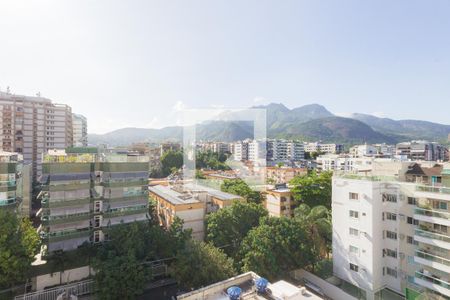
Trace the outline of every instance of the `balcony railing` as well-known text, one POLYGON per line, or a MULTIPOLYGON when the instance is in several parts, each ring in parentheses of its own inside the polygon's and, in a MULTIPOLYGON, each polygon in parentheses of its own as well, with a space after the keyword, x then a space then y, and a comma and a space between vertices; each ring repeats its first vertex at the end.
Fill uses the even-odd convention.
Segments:
POLYGON ((447 282, 435 277, 430 274, 431 275, 427 275, 419 271, 416 271, 415 276, 417 278, 430 282, 430 283, 438 285, 450 290, 450 284, 447 282))
POLYGON ((145 213, 149 212, 148 211, 148 207, 145 205, 146 206, 141 206, 131 207, 124 209, 113 211, 108 211, 103 214, 105 218, 110 218, 123 216, 130 215, 145 213))
POLYGON ((15 187, 16 185, 16 181, 14 180, 8 180, 6 181, 0 181, 0 187, 15 187))
POLYGON ((42 207, 47 208, 54 208, 61 207, 78 205, 87 204, 91 202, 90 197, 78 199, 49 199, 49 197, 48 196, 44 196, 43 198, 42 196, 41 203, 42 207))
POLYGON ((41 232, 40 234, 42 239, 51 242, 55 242, 63 240, 72 239, 83 237, 89 237, 91 232, 87 227, 86 229, 80 230, 68 230, 53 232, 41 232))
POLYGON ((415 214, 431 217, 435 217, 444 219, 449 220, 450 220, 450 213, 443 212, 437 211, 439 210, 434 210, 422 208, 415 208, 415 214))
POLYGON ((106 187, 120 187, 139 186, 147 185, 149 180, 140 179, 137 179, 133 180, 115 180, 105 181, 100 184, 106 187))
POLYGON ((0 206, 4 206, 13 205, 16 203, 16 198, 9 198, 7 199, 0 199, 0 206))
POLYGON ((79 221, 88 220, 91 218, 92 214, 89 212, 84 212, 86 213, 81 213, 69 215, 51 216, 45 215, 41 217, 42 223, 42 224, 47 225, 54 225, 59 224, 70 223, 79 221))
POLYGON ((445 242, 450 243, 450 238, 449 236, 438 233, 433 232, 431 231, 420 229, 415 229, 415 235, 426 238, 437 240, 445 242))
POLYGON ((416 250, 415 253, 416 256, 420 258, 421 258, 438 263, 448 266, 450 266, 450 260, 445 258, 440 257, 426 252, 420 250, 416 250))
POLYGON ((426 192, 437 193, 446 194, 450 194, 450 188, 446 187, 442 187, 430 186, 418 185, 420 186, 416 186, 416 191, 426 192))

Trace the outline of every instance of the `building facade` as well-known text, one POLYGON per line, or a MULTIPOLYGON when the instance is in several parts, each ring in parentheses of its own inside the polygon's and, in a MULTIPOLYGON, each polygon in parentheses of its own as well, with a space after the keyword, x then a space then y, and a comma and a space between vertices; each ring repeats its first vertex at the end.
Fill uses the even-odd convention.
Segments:
POLYGON ((23 159, 26 164, 32 163, 32 175, 34 180, 40 176, 42 172, 41 162, 42 154, 47 152, 50 149, 62 149, 72 146, 73 140, 72 115, 70 106, 62 104, 55 104, 50 100, 45 98, 14 95, 0 92, 0 144, 3 150, 9 152, 15 152, 23 154, 23 159))
POLYGON ((422 141, 413 141, 409 142, 400 143, 396 145, 396 155, 408 157, 407 158, 412 160, 435 161, 449 161, 449 153, 448 149, 444 146, 434 142, 422 141))
POLYGON ((31 208, 31 187, 30 166, 23 163, 23 158, 21 154, 0 151, 0 209, 5 209, 14 211, 23 216, 29 216, 31 208))
POLYGON ((446 187, 450 182, 450 170, 445 167, 440 175, 440 184, 428 185, 421 181, 414 181, 410 171, 416 163, 410 162, 375 162, 373 170, 368 176, 346 173, 336 174, 333 178, 332 206, 333 234, 333 271, 336 276, 366 292, 367 299, 375 299, 382 290, 387 289, 404 296, 408 299, 415 299, 420 294, 430 299, 447 299, 450 295, 450 233, 447 229, 450 225, 450 190, 446 187))
POLYGON ((317 142, 313 143, 305 143, 304 147, 304 151, 310 153, 316 152, 317 153, 338 154, 343 152, 344 148, 342 144, 324 144, 317 142))
POLYGON ((73 137, 73 146, 76 147, 87 147, 88 145, 87 132, 87 119, 83 115, 77 114, 72 114, 73 137))
POLYGON ((48 253, 60 250, 66 251, 75 250, 84 243, 98 243, 108 239, 108 229, 112 226, 122 223, 127 223, 146 220, 148 216, 148 157, 124 154, 100 153, 96 149, 88 148, 83 150, 77 149, 77 153, 70 153, 63 150, 53 151, 44 156, 42 181, 43 185, 42 190, 38 197, 41 201, 42 208, 38 214, 41 218, 41 225, 39 229, 44 244, 48 253))

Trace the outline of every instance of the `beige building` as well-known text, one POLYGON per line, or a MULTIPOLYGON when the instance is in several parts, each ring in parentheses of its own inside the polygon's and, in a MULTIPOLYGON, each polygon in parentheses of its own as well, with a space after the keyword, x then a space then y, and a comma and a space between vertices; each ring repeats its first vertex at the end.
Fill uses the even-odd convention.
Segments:
POLYGON ((286 185, 277 185, 276 188, 267 190, 265 194, 265 203, 264 201, 265 206, 268 211, 270 216, 277 217, 281 217, 283 216, 288 217, 292 217, 294 213, 295 205, 294 199, 290 190, 286 185))
POLYGON ((149 186, 149 197, 156 202, 156 208, 160 224, 169 229, 176 216, 183 220, 185 229, 191 229, 193 238, 200 240, 204 240, 205 231, 204 224, 206 215, 217 210, 231 205, 233 201, 245 201, 242 197, 195 184, 187 183, 188 184, 162 185, 149 186))
POLYGON ((276 184, 289 183, 295 176, 299 176, 306 175, 307 173, 307 169, 303 168, 283 167, 267 167, 266 170, 266 176, 268 181, 271 181, 276 184))
POLYGON ((35 180, 42 174, 42 167, 41 162, 42 154, 47 152, 50 149, 62 149, 72 146, 73 140, 72 115, 71 107, 63 104, 56 104, 47 98, 13 95, 14 94, 0 92, 0 143, 2 151, 15 152, 23 154, 24 162, 32 164, 32 175, 35 180))

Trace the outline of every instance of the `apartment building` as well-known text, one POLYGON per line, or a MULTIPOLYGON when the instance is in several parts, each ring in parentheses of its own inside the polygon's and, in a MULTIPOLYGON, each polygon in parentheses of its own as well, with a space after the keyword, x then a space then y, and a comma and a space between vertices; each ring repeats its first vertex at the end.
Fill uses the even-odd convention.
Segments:
POLYGON ((87 132, 87 119, 83 115, 77 114, 72 114, 73 137, 73 146, 78 147, 87 147, 88 145, 87 132))
POLYGON ((202 143, 198 143, 196 148, 202 151, 210 151, 212 152, 221 154, 226 153, 231 153, 233 148, 232 146, 233 144, 222 142, 206 142, 202 143))
POLYGON ((76 249, 84 243, 98 243, 108 239, 108 229, 112 226, 122 223, 147 220, 148 214, 148 156, 143 156, 102 152, 94 148, 74 148, 66 150, 51 150, 43 159, 42 191, 38 196, 41 202, 42 207, 38 214, 41 218, 41 225, 39 229, 44 244, 48 253, 60 250, 67 251, 76 249))
POLYGON ((308 171, 304 168, 287 167, 281 166, 283 167, 266 167, 266 177, 268 182, 278 184, 289 183, 295 176, 299 176, 306 175, 308 171))
POLYGON ((239 161, 247 161, 248 159, 248 142, 244 141, 240 141, 233 144, 233 154, 234 160, 239 161))
POLYGON ((204 240, 205 231, 204 224, 206 215, 217 210, 231 205, 233 201, 245 201, 242 197, 203 186, 192 183, 187 183, 183 184, 161 185, 149 186, 150 199, 156 202, 156 208, 160 224, 166 228, 170 227, 176 216, 183 220, 185 229, 191 229, 193 238, 200 240, 204 240))
POLYGON ((286 184, 278 184, 272 189, 268 189, 265 193, 265 199, 264 203, 266 208, 268 211, 270 216, 277 217, 293 217, 296 206, 290 188, 288 188, 286 184))
POLYGON ((375 299, 386 289, 402 295, 407 299, 416 299, 420 295, 428 299, 447 299, 450 295, 450 230, 450 212, 449 208, 450 196, 450 165, 444 165, 438 175, 435 166, 422 166, 420 171, 415 162, 374 160, 371 172, 365 176, 348 172, 336 172, 333 178, 332 207, 333 231, 333 270, 335 275, 341 279, 354 285, 366 293, 366 299, 375 299), (437 179, 424 182, 422 172, 432 172, 437 179), (434 170, 422 170, 431 168, 434 170))
POLYGON ((63 149, 72 145, 73 141, 72 114, 70 106, 62 104, 56 104, 47 98, 15 95, 8 93, 0 92, 0 144, 3 150, 9 152, 16 152, 22 154, 26 164, 32 163, 32 175, 34 180, 40 176, 42 169, 41 165, 42 153, 46 153, 50 149, 63 149))
POLYGON ((30 166, 23 163, 23 155, 16 153, 6 152, 0 151, 0 209, 6 209, 17 212, 23 216, 29 216, 30 214, 31 185, 30 166))
MULTIPOLYGON (((375 158, 373 157, 353 157, 349 155, 341 154, 339 155, 335 154, 330 154, 326 155, 321 155, 316 158, 317 166, 316 166, 318 171, 343 171, 366 172, 372 170, 372 164, 375 158)), ((384 159, 387 161, 391 161, 391 159, 384 159)))
POLYGON ((287 140, 273 139, 269 139, 271 140, 267 140, 267 152, 266 156, 268 161, 282 162, 291 161, 299 161, 305 159, 304 152, 304 147, 303 143, 299 141, 287 140))
POLYGON ((449 161, 449 150, 444 146, 434 142, 422 141, 412 141, 408 142, 400 143, 396 145, 396 155, 404 156, 412 160, 437 161, 449 161))
POLYGON ((378 153, 378 149, 377 147, 372 145, 365 144, 363 145, 356 145, 350 148, 349 153, 352 157, 371 157, 376 156, 380 153, 378 153))
POLYGON ((344 152, 344 148, 342 144, 324 144, 317 142, 313 142, 315 143, 305 143, 304 147, 304 151, 310 153, 314 152, 318 153, 322 152, 323 153, 334 154, 338 154, 344 152))

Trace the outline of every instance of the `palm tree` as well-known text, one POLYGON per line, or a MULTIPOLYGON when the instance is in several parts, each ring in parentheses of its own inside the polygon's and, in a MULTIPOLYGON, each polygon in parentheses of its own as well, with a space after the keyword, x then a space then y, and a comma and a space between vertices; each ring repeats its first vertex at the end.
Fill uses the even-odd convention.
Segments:
POLYGON ((294 210, 294 218, 299 221, 300 225, 305 226, 310 238, 313 242, 315 250, 321 258, 328 258, 331 251, 332 233, 331 212, 324 206, 316 206, 311 208, 306 204, 302 204, 294 210))

